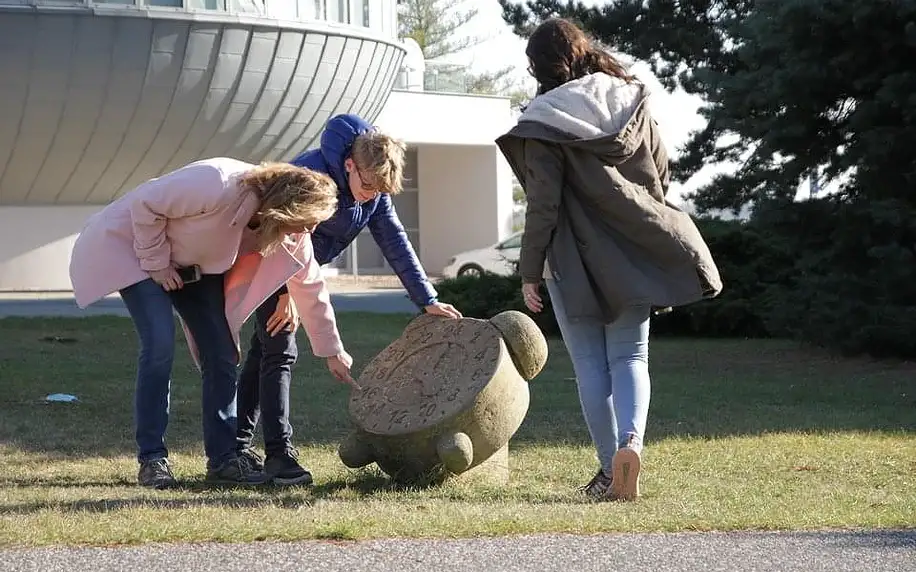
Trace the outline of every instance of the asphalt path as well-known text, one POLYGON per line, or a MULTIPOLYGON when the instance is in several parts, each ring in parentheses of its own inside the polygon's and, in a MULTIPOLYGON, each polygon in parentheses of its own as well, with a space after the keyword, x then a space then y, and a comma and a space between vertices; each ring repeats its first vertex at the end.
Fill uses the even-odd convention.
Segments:
POLYGON ((5 570, 24 572, 120 571, 141 570, 148 572, 201 571, 242 572, 261 570, 276 572, 378 572, 491 571, 580 572, 625 570, 629 572, 905 572, 916 571, 916 530, 900 531, 745 532, 717 533, 577 535, 548 535, 456 540, 417 540, 395 539, 360 542, 313 541, 292 543, 210 544, 177 544, 106 548, 50 548, 0 551, 5 570))

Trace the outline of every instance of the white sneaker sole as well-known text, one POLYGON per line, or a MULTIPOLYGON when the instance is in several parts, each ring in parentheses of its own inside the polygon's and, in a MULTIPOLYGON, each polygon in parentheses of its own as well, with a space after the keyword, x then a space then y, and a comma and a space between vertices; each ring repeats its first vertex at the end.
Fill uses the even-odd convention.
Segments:
POLYGON ((635 450, 625 447, 618 450, 612 461, 612 482, 608 497, 612 500, 632 501, 639 497, 639 475, 641 467, 641 460, 639 455, 635 450))

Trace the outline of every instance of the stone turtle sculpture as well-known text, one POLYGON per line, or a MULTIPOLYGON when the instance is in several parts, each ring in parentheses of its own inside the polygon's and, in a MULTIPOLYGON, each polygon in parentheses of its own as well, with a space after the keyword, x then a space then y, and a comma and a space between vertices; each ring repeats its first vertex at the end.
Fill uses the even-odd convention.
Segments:
POLYGON ((363 467, 375 462, 381 470, 397 481, 438 480, 450 474, 459 475, 477 467, 492 457, 502 459, 500 481, 508 479, 508 443, 521 424, 527 412, 530 398, 528 384, 542 369, 547 360, 548 348, 542 332, 530 317, 518 311, 506 311, 486 320, 471 318, 451 319, 424 314, 412 320, 401 336, 370 361, 358 379, 361 389, 352 390, 348 408, 354 430, 339 447, 339 457, 346 466, 353 468, 363 467))

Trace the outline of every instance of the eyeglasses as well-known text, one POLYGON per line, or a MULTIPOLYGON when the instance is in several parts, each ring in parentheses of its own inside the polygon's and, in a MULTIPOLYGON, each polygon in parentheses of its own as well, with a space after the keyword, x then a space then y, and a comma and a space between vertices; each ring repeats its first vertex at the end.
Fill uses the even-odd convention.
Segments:
POLYGON ((354 166, 354 171, 359 179, 360 183, 360 188, 367 193, 378 194, 379 191, 376 185, 373 185, 366 182, 366 177, 362 173, 358 166, 354 166))
POLYGON ((364 200, 370 200, 375 198, 380 193, 377 187, 366 182, 366 179, 363 175, 362 171, 360 171, 358 166, 353 165, 353 171, 359 179, 359 188, 367 195, 369 195, 369 198, 364 200))

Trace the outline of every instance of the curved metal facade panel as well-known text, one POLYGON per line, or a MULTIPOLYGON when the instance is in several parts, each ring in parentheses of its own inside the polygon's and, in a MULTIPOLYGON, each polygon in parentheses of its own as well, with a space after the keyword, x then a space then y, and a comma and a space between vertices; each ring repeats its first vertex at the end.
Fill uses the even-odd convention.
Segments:
POLYGON ((337 113, 358 113, 372 121, 388 97, 403 55, 402 48, 387 41, 317 29, 277 27, 271 20, 262 25, 231 21, 93 14, 89 12, 56 13, 0 11, 0 99, 5 105, 0 117, 0 205, 106 203, 139 183, 201 157, 227 155, 251 161, 286 160, 311 146, 327 119, 337 113))

